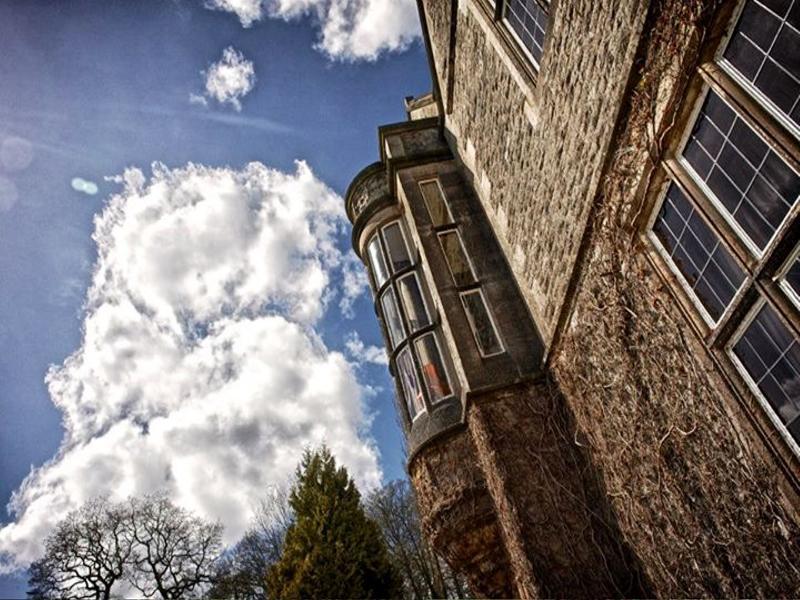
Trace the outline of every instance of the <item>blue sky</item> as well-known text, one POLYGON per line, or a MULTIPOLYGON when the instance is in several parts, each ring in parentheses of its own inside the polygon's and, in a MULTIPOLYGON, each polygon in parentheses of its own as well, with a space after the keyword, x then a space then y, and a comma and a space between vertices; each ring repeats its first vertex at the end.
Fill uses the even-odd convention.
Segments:
MULTIPOLYGON (((65 432, 44 380, 47 370, 82 348, 83 306, 98 257, 92 233, 112 194, 118 194, 123 212, 147 195, 151 179, 150 164, 158 160, 172 170, 166 187, 199 177, 199 195, 226 177, 236 179, 236 191, 255 185, 265 197, 276 197, 275 176, 286 173, 286 189, 310 190, 308 215, 330 206, 311 197, 321 184, 341 196, 354 173, 377 158, 376 126, 404 119, 402 97, 427 92, 430 86, 423 48, 417 40, 401 51, 381 52, 380 42, 346 39, 359 30, 325 32, 325 0, 313 14, 288 20, 267 16, 247 27, 231 12, 207 9, 197 1, 75 1, 0 2, 0 141, 7 159, 0 169, 0 269, 0 499, 5 505, 31 469, 55 457, 65 432), (190 102, 190 94, 203 95, 206 75, 228 46, 252 63, 256 79, 251 91, 240 98, 241 108, 207 97, 207 106, 190 102), (138 167, 146 177, 144 188, 112 182, 103 178, 121 174, 129 167, 138 167), (70 186, 75 177, 98 185, 93 196, 70 186), (262 162, 271 171, 241 174, 250 161, 262 162), (212 172, 191 171, 187 164, 221 168, 212 172), (300 174, 294 160, 306 161, 311 174, 300 174), (380 54, 376 61, 358 60, 359 52, 380 54)), ((319 247, 308 250, 328 275, 325 294, 311 297, 325 305, 317 317, 299 317, 285 306, 297 301, 297 292, 270 288, 276 308, 258 308, 260 318, 275 314, 297 329, 299 344, 328 366, 331 350, 344 352, 363 392, 364 415, 375 414, 370 431, 353 434, 377 441, 384 478, 402 477, 400 438, 391 401, 392 387, 384 366, 360 361, 344 344, 355 331, 366 346, 381 344, 370 300, 365 293, 355 299, 351 319, 339 309, 343 276, 348 272, 348 233, 334 215, 315 232, 334 223, 334 252, 319 247), (314 349, 316 337, 324 343, 325 350, 314 349)), ((71 449, 106 433, 108 427, 82 430, 80 407, 86 392, 73 386, 84 371, 61 368, 62 407, 73 412, 71 449)), ((56 483, 34 482, 35 493, 60 494, 73 498, 102 488, 102 482, 88 490, 69 480, 71 471, 61 471, 56 483)), ((111 272, 126 272, 118 237, 108 237, 111 272)), ((24 593, 24 580, 0 577, 0 597, 24 593)), ((140 260, 160 254, 147 251, 145 230, 130 230, 144 240, 140 257, 135 240, 130 251, 140 260)), ((111 343, 101 351, 117 371, 126 367, 111 343)), ((106 492, 138 491, 148 486, 139 478, 106 492)), ((100 305, 112 296, 98 288, 94 301, 100 305)), ((339 430, 334 427, 321 435, 331 443, 339 430)), ((208 324, 198 317, 196 331, 208 324)), ((142 395, 151 393, 145 381, 142 395)), ((3 513, 4 524, 14 519, 3 513)))

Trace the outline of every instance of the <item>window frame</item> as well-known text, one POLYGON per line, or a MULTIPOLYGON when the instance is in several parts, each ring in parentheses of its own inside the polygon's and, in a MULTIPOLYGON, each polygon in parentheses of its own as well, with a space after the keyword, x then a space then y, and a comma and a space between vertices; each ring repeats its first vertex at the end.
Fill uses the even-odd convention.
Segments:
POLYGON ((703 89, 696 100, 688 123, 692 123, 683 132, 675 159, 692 181, 703 193, 704 197, 716 210, 719 215, 726 220, 729 226, 737 235, 742 245, 748 250, 755 260, 760 261, 774 244, 781 230, 791 218, 791 207, 762 250, 750 237, 727 209, 722 202, 695 170, 684 154, 692 136, 693 132, 709 94, 713 92, 753 133, 793 171, 800 177, 800 173, 791 161, 787 161, 783 155, 781 146, 772 139, 746 115, 744 111, 727 98, 725 93, 720 93, 711 82, 703 80, 703 89))
POLYGON ((402 219, 398 218, 381 225, 379 228, 381 241, 384 248, 384 261, 386 265, 389 276, 387 280, 414 267, 417 262, 415 252, 412 252, 412 247, 408 242, 408 238, 403 224, 402 219), (385 232, 387 229, 396 225, 400 232, 400 236, 405 248, 408 259, 410 264, 408 266, 395 270, 385 232))
MULTIPOLYGON (((541 70, 541 65, 533 56, 510 25, 505 22, 504 15, 506 0, 475 0, 489 26, 492 28, 493 32, 524 82, 521 86, 525 94, 532 93, 541 70)), ((537 1, 537 3, 544 8, 548 16, 548 27, 544 37, 542 54, 543 60, 548 51, 552 21, 560 0, 537 1)))
POLYGON ((448 367, 445 353, 443 353, 441 343, 437 334, 437 329, 431 329, 423 331, 417 335, 408 338, 408 347, 415 362, 419 373, 421 377, 420 381, 427 406, 433 407, 455 396, 456 390, 453 384, 453 378, 448 367), (422 362, 419 357, 419 352, 416 344, 429 335, 433 338, 450 391, 450 393, 434 401, 431 397, 422 368, 422 362))
POLYGON ((399 299, 398 302, 399 310, 407 332, 404 340, 407 340, 414 336, 418 333, 436 324, 433 313, 430 308, 426 293, 416 269, 401 273, 395 277, 393 286, 396 291, 396 295, 399 299), (411 329, 411 321, 400 291, 400 281, 409 278, 414 278, 419 292, 428 322, 424 325, 415 329, 411 329))
MULTIPOLYGON (((495 19, 507 32, 530 63, 537 74, 541 69, 541 63, 535 57, 514 28, 508 18, 508 0, 498 0, 493 3, 495 11, 495 19)), ((547 27, 544 32, 544 36, 542 44, 542 57, 544 57, 545 50, 551 23, 551 7, 550 3, 542 0, 530 0, 536 3, 539 7, 547 16, 548 20, 547 27)))
POLYGON ((458 288, 479 285, 480 282, 478 278, 471 258, 467 252, 461 234, 457 227, 437 231, 437 238, 440 247, 445 257, 445 261, 453 283, 458 288), (444 250, 444 245, 441 237, 455 234, 462 253, 465 258, 467 264, 473 280, 471 283, 460 285, 457 281, 450 262, 444 250))
MULTIPOLYGON (((449 364, 450 359, 449 352, 444 352, 440 337, 441 319, 430 297, 424 275, 424 267, 416 244, 412 244, 403 215, 395 215, 377 224, 369 234, 363 247, 365 260, 373 291, 374 307, 385 332, 385 344, 387 348, 391 373, 397 385, 407 423, 411 425, 423 414, 428 412, 436 405, 457 396, 459 385, 449 364), (428 392, 416 347, 416 341, 429 334, 433 334, 451 393, 434 402, 428 392), (415 330, 411 328, 405 304, 401 297, 400 281, 413 275, 428 319, 427 324, 415 330), (398 362, 399 356, 408 352, 422 394, 423 408, 412 417, 409 408, 405 388, 402 382, 398 362), (389 262, 390 256, 384 230, 395 225, 399 227, 411 264, 395 271, 389 262), (377 245, 387 276, 386 280, 378 287, 368 252, 369 245, 375 240, 379 241, 377 245), (402 333, 399 340, 395 341, 383 302, 390 294, 402 333)), ((452 217, 451 207, 447 203, 448 214, 452 217)), ((455 224, 445 226, 452 228, 455 224)))
POLYGON ((454 227, 456 223, 453 212, 440 180, 437 176, 432 178, 422 179, 417 182, 426 212, 435 231, 454 227), (423 190, 423 184, 428 184, 435 183, 438 189, 444 205, 447 210, 447 215, 449 218, 449 222, 440 224, 436 224, 423 190))
POLYGON ((646 225, 646 236, 673 277, 678 282, 683 294, 700 316, 711 331, 727 320, 738 305, 741 298, 751 283, 752 277, 750 271, 726 242, 725 237, 719 234, 714 225, 704 212, 697 204, 678 179, 668 178, 661 186, 657 198, 646 225), (691 285, 670 256, 668 251, 661 242, 653 228, 663 205, 666 201, 668 192, 671 185, 676 185, 686 198, 698 215, 719 239, 719 243, 725 247, 746 276, 718 319, 714 319, 705 307, 691 285))
POLYGON ((800 293, 792 288, 790 284, 786 280, 786 276, 796 261, 800 260, 800 241, 794 249, 789 253, 788 257, 783 264, 774 277, 773 280, 786 296, 796 309, 800 310, 800 293))
POLYGON ((506 353, 506 348, 503 340, 499 332, 495 319, 488 302, 487 302, 482 288, 478 287, 477 288, 467 289, 459 292, 459 300, 465 313, 468 322, 477 348, 482 358, 487 358, 497 356, 506 353), (477 329, 464 303, 464 296, 477 293, 480 297, 485 309, 494 334, 500 348, 497 352, 485 353, 481 347, 477 334, 477 329))
POLYGON ((768 304, 783 322, 789 331, 794 331, 792 324, 786 320, 782 312, 775 304, 771 303, 765 295, 760 295, 753 303, 724 346, 725 353, 742 379, 763 409, 769 419, 796 456, 800 457, 800 444, 794 439, 786 426, 782 422, 776 412, 762 392, 734 351, 735 346, 758 315, 763 307, 768 304))
MULTIPOLYGON (((800 126, 791 121, 769 98, 742 74, 738 70, 733 64, 724 57, 733 39, 733 35, 741 19, 747 0, 738 3, 731 18, 730 31, 723 43, 721 43, 714 54, 714 62, 718 65, 747 93, 759 104, 767 110, 773 118, 777 121, 791 134, 800 141, 800 126)), ((767 6, 763 8, 772 12, 767 6)))

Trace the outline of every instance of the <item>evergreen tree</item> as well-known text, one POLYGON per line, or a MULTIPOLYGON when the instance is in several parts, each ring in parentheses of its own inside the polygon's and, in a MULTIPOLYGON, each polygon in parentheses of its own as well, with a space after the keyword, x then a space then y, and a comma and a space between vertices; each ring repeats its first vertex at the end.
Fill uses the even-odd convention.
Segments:
POLYGON ((297 471, 297 480, 292 490, 289 501, 296 519, 288 529, 281 559, 268 570, 267 585, 269 597, 284 600, 298 598, 379 598, 398 597, 401 593, 400 580, 390 560, 378 526, 366 516, 360 502, 360 494, 344 467, 337 468, 335 460, 327 448, 306 452, 297 471))

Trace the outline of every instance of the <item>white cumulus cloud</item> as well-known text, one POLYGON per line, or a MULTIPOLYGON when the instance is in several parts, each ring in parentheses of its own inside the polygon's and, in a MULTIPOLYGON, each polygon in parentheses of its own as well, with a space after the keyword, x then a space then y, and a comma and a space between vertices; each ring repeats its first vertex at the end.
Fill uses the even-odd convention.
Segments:
POLYGON ((205 77, 205 86, 204 95, 190 94, 190 102, 207 105, 207 99, 213 99, 222 104, 229 104, 237 111, 241 111, 241 99, 253 89, 256 81, 255 71, 252 61, 247 60, 241 52, 230 46, 223 50, 221 58, 202 73, 205 77))
POLYGON ((118 179, 125 186, 96 218, 94 238, 99 252, 86 302, 81 346, 61 365, 52 368, 46 378, 50 395, 62 414, 66 433, 57 455, 27 477, 10 502, 11 521, 0 530, 0 573, 22 567, 39 555, 43 538, 58 519, 93 496, 108 494, 113 499, 164 489, 180 505, 226 525, 227 542, 235 540, 244 530, 255 502, 270 485, 285 483, 306 446, 326 442, 363 487, 378 485, 381 477, 377 450, 367 431, 371 419, 365 402, 370 390, 360 384, 350 362, 340 353, 327 349, 318 331, 327 301, 338 293, 345 259, 337 245, 346 222, 342 201, 300 161, 294 173, 284 173, 255 162, 240 170, 192 165, 172 170, 155 164, 150 179, 134 168, 118 179))
POLYGON ((332 58, 346 61, 363 60, 375 60, 383 52, 404 50, 421 34, 415 0, 206 0, 206 6, 235 13, 245 27, 266 16, 288 20, 309 16, 319 30, 317 48, 332 58))

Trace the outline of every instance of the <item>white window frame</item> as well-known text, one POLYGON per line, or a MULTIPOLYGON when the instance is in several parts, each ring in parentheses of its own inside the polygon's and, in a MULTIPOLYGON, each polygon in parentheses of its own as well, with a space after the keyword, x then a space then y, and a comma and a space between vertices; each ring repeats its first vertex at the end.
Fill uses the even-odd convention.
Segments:
POLYGON ((723 95, 713 90, 710 85, 704 82, 704 88, 692 113, 689 126, 681 139, 680 152, 676 155, 677 160, 704 194, 717 211, 721 215, 754 257, 760 261, 774 243, 775 239, 791 214, 791 207, 780 224, 775 230, 762 251, 742 228, 721 201, 701 178, 685 157, 684 153, 699 119, 702 108, 709 93, 713 91, 718 98, 754 133, 761 139, 763 143, 781 159, 787 167, 800 176, 791 164, 784 160, 781 154, 776 148, 757 128, 753 127, 746 117, 727 101, 723 95))
MULTIPOLYGON (((745 367, 736 355, 733 349, 760 311, 768 302, 766 296, 760 295, 758 299, 753 305, 747 315, 738 326, 733 334, 725 345, 725 352, 773 424, 795 454, 800 458, 800 446, 794 439, 788 429, 782 422, 745 367)), ((770 303, 772 309, 790 332, 792 331, 791 325, 786 323, 779 310, 770 303)))
POLYGON ((736 255, 726 243, 724 237, 719 235, 691 197, 676 180, 670 177, 664 184, 648 220, 647 227, 647 238, 657 251, 660 257, 666 264, 681 286, 683 293, 700 314, 705 323, 712 329, 716 327, 727 318, 740 297, 747 288, 752 278, 749 270, 742 265, 736 255), (745 275, 744 279, 718 319, 713 318, 703 304, 688 281, 672 259, 668 251, 663 245, 653 229, 654 224, 665 201, 670 185, 676 185, 698 215, 718 238, 720 242, 732 257, 745 275))
MULTIPOLYGON (((507 17, 507 13, 508 9, 507 0, 503 0, 502 7, 502 16, 500 21, 505 30, 513 39, 519 49, 523 52, 525 56, 531 63, 537 73, 541 70, 540 62, 536 59, 523 41, 513 27, 507 17)), ((544 56, 544 44, 550 29, 550 21, 549 2, 546 11, 548 18, 548 27, 545 33, 545 39, 542 48, 542 56, 544 56)), ((495 4, 493 0, 489 0, 493 8, 495 4)), ((541 5, 544 3, 533 0, 541 5)))
POLYGON ((788 258, 777 274, 774 281, 776 281, 781 289, 798 310, 800 310, 800 295, 789 284, 785 278, 788 272, 796 261, 800 258, 800 244, 798 244, 796 248, 791 252, 788 258))
POLYGON ((500 355, 506 353, 506 347, 497 327, 496 322, 488 302, 487 302, 482 288, 480 287, 459 292, 459 299, 468 321, 477 348, 483 358, 487 358, 500 355), (477 337, 477 328, 470 313, 465 306, 463 298, 467 295, 475 294, 477 293, 480 297, 489 318, 490 323, 496 338, 500 347, 500 351, 485 354, 477 337))
MULTIPOLYGON (((733 15, 725 42, 721 44, 715 55, 715 62, 749 94, 754 98, 759 105, 763 107, 789 132, 800 141, 800 127, 792 121, 762 92, 739 72, 734 65, 727 60, 724 55, 731 43, 735 30, 739 23, 743 12, 748 0, 742 0, 738 5, 733 15)), ((762 7, 777 17, 777 15, 761 2, 758 2, 762 7)))

